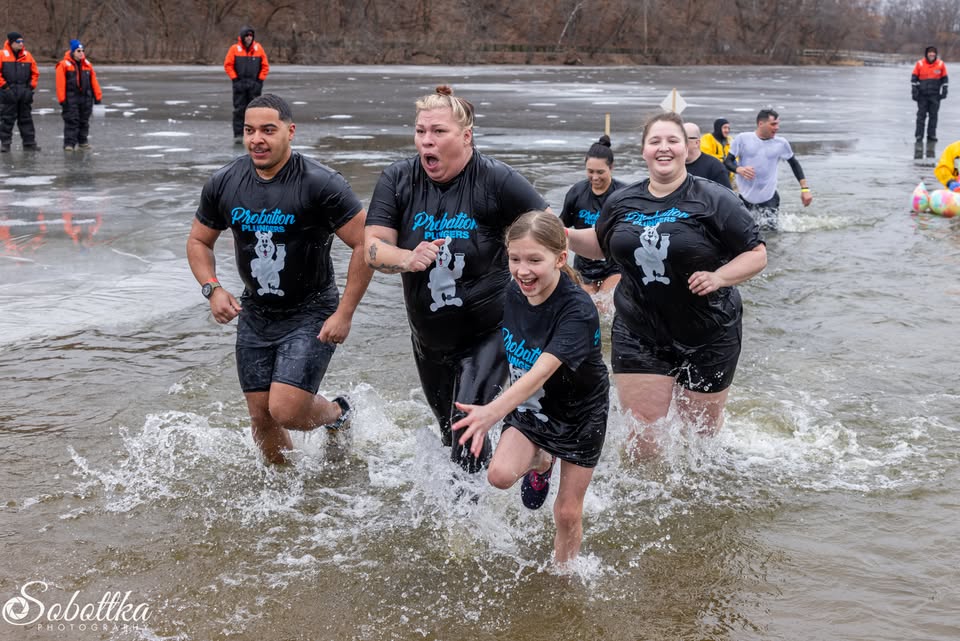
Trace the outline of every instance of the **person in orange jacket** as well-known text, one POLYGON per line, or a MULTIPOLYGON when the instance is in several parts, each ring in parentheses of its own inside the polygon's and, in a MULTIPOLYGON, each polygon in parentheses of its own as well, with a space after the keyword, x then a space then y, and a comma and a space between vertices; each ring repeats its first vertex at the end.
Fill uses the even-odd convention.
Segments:
POLYGON ((56 83, 57 99, 62 109, 62 117, 64 121, 64 151, 85 150, 92 148, 88 141, 89 123, 94 104, 101 104, 102 92, 92 65, 86 58, 84 48, 80 40, 72 39, 70 43, 70 47, 56 67, 56 83))
POLYGON ((269 65, 267 56, 261 44, 255 41, 255 30, 251 27, 245 26, 240 30, 237 43, 229 48, 224 61, 224 68, 233 85, 233 131, 235 144, 243 144, 243 132, 244 114, 249 102, 262 94, 263 83, 269 72, 269 65))
POLYGON ((32 55, 25 49, 22 35, 17 32, 9 32, 0 55, 0 152, 9 152, 11 147, 14 123, 18 127, 25 151, 39 151, 32 116, 33 95, 37 86, 39 74, 36 62, 32 55))
POLYGON ((937 142, 936 133, 940 101, 946 99, 948 90, 948 76, 946 67, 943 61, 938 58, 937 48, 933 46, 927 46, 924 57, 915 64, 911 78, 912 98, 917 104, 917 110, 915 136, 917 142, 921 142, 923 137, 925 123, 927 140, 931 142, 937 142))

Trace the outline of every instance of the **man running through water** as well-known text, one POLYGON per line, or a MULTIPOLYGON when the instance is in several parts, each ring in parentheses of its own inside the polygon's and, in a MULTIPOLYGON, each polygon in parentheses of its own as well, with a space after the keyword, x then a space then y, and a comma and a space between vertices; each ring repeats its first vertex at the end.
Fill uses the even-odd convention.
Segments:
POLYGON ((799 162, 796 158, 788 141, 781 137, 776 137, 780 125, 779 114, 772 109, 763 109, 758 114, 756 131, 737 134, 723 163, 728 169, 738 175, 737 182, 740 198, 755 217, 762 230, 778 231, 780 198, 777 188, 777 173, 779 160, 786 160, 799 183, 802 203, 805 208, 812 202, 813 197, 799 162))
POLYGON ((348 400, 340 396, 331 401, 316 395, 337 345, 347 340, 355 311, 373 275, 363 259, 363 233, 366 216, 361 204, 341 174, 290 149, 296 127, 287 101, 267 93, 249 102, 244 119, 244 142, 249 152, 216 172, 205 184, 187 244, 187 260, 216 321, 224 324, 239 316, 236 352, 238 374, 251 417, 253 437, 267 462, 284 463, 293 446, 288 430, 309 431, 323 426, 331 432, 348 428, 351 410, 348 400), (222 231, 228 228, 233 232, 237 267, 245 289, 239 301, 217 281, 213 248, 222 231), (352 250, 342 299, 337 288, 330 253, 332 235, 341 239, 352 250))

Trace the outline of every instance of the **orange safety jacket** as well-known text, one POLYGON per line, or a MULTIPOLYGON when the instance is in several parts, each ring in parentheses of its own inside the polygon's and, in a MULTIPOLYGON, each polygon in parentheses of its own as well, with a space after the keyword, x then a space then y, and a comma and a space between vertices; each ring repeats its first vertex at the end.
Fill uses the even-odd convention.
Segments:
POLYGON ((936 59, 931 65, 925 57, 915 64, 911 78, 911 83, 919 88, 919 93, 923 95, 939 95, 941 91, 941 86, 948 83, 948 76, 945 64, 940 58, 936 59))
POLYGON ((249 49, 244 47, 242 38, 238 37, 238 43, 229 48, 224 61, 224 69, 232 81, 238 78, 245 79, 255 79, 263 82, 269 73, 269 65, 266 53, 260 43, 254 40, 249 49))
POLYGON ((9 85, 18 85, 29 86, 33 91, 37 88, 39 73, 34 57, 24 48, 17 55, 11 49, 9 41, 5 41, 3 49, 0 53, 0 88, 9 85))
POLYGON ((64 57, 56 66, 56 85, 57 99, 59 103, 83 97, 92 97, 98 102, 102 100, 102 92, 92 65, 85 57, 80 63, 72 57, 71 52, 67 50, 64 57))

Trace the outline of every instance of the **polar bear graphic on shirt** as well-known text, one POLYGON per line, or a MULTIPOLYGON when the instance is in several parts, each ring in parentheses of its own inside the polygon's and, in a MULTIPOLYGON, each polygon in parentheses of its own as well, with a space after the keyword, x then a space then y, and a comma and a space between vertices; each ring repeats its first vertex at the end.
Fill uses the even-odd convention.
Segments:
POLYGON ((667 256, 669 244, 669 234, 660 234, 657 230, 657 225, 645 227, 640 237, 640 246, 634 251, 634 259, 643 272, 642 284, 646 285, 654 281, 669 285, 670 279, 665 274, 664 260, 667 256))
POLYGON ((283 297, 284 291, 279 288, 280 280, 280 273, 283 269, 285 264, 285 244, 274 244, 272 237, 272 232, 258 232, 254 232, 258 240, 254 248, 256 256, 251 262, 251 276, 256 279, 260 286, 257 291, 258 295, 271 294, 283 297))
POLYGON ((456 281, 462 276, 465 262, 463 253, 452 254, 450 248, 451 239, 447 238, 441 247, 436 259, 435 264, 428 277, 428 284, 433 300, 430 306, 430 311, 436 311, 440 308, 447 305, 460 306, 464 305, 462 299, 456 296, 456 281))
MULTIPOLYGON (((548 417, 542 413, 542 405, 540 401, 545 394, 545 390, 541 387, 532 395, 518 406, 517 410, 521 412, 531 412, 538 419, 543 422, 548 422, 548 417)), ((509 366, 511 385, 521 378, 528 370, 512 365, 509 366)))

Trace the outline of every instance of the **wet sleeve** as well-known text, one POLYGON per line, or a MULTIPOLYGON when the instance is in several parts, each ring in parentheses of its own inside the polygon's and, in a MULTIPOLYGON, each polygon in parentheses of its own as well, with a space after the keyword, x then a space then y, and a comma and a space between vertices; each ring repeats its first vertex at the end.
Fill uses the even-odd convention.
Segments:
POLYGON ((587 309, 579 299, 571 299, 556 317, 554 332, 542 351, 553 355, 572 370, 576 370, 590 354, 594 345, 594 341, 599 341, 599 317, 595 307, 591 303, 592 309, 587 309))
POLYGON ((780 139, 782 146, 780 158, 784 160, 789 160, 795 155, 790 144, 786 139, 780 139))
POLYGON ((729 175, 724 164, 719 161, 709 164, 711 169, 709 179, 729 189, 733 188, 729 179, 729 175))
POLYGON ((532 210, 545 210, 548 206, 546 202, 530 183, 527 179, 514 170, 510 170, 500 187, 500 205, 501 215, 506 218, 503 222, 506 227, 522 214, 532 210))
POLYGON ((596 224, 595 229, 600 247, 605 256, 610 256, 610 250, 609 245, 612 232, 617 221, 616 207, 620 200, 614 196, 607 199, 602 208, 596 224))
POLYGON ((227 229, 227 224, 220 213, 218 205, 219 195, 218 183, 216 181, 216 176, 212 176, 205 184, 202 190, 200 201, 195 216, 200 223, 210 228, 221 231, 227 229))
POLYGON ((757 222, 736 195, 729 191, 717 189, 714 185, 710 192, 715 200, 716 214, 704 219, 704 225, 710 228, 713 234, 722 246, 724 251, 732 258, 744 252, 751 250, 763 242, 757 222))
POLYGON ((375 187, 367 212, 366 226, 381 226, 393 229, 399 230, 400 226, 401 210, 398 200, 397 183, 397 166, 390 166, 383 171, 375 187))
POLYGON ((741 139, 739 135, 732 140, 730 146, 728 154, 733 156, 735 158, 739 157, 741 152, 741 139))
POLYGON ((562 223, 567 227, 573 226, 575 221, 575 211, 574 211, 576 200, 576 187, 574 186, 567 191, 560 216, 562 223))
POLYGON ((329 178, 316 196, 311 199, 311 209, 323 212, 329 222, 331 231, 335 231, 354 217, 363 209, 362 204, 352 190, 346 179, 339 173, 331 173, 329 178))
POLYGON ((802 168, 798 160, 795 155, 790 157, 787 161, 795 177, 799 181, 805 180, 805 176, 802 168))

